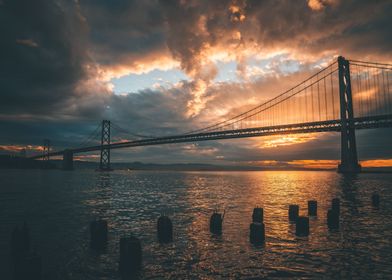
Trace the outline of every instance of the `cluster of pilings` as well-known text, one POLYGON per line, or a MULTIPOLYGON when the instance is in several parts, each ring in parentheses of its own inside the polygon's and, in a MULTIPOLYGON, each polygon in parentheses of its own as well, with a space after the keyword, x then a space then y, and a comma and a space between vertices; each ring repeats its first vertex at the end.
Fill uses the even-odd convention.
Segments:
MULTIPOLYGON (((295 223, 295 235, 301 237, 309 236, 310 232, 310 228, 309 217, 316 217, 318 214, 317 208, 318 204, 316 200, 309 200, 307 210, 308 216, 299 216, 299 205, 295 204, 289 205, 288 210, 288 218, 290 223, 295 223)), ((263 244, 265 241, 265 229, 263 213, 264 214, 263 208, 257 207, 253 209, 252 219, 252 223, 250 224, 249 239, 252 244, 263 244)), ((340 198, 334 198, 331 202, 331 209, 328 210, 327 217, 327 224, 329 231, 338 230, 340 223, 340 198)), ((210 221, 210 231, 214 234, 222 234, 222 228, 223 216, 216 211, 212 215, 210 221)), ((379 194, 373 193, 371 198, 372 206, 376 209, 378 209, 380 204, 380 199, 379 194)))
MULTIPOLYGON (((13 280, 41 280, 42 268, 41 258, 37 253, 30 251, 30 237, 29 230, 25 222, 22 227, 15 227, 12 233, 11 246, 12 267, 14 276, 13 280)), ((142 247, 140 239, 132 235, 121 237, 119 245, 120 249, 119 270, 123 279, 131 279, 139 274, 142 264, 142 247)), ((295 223, 296 228, 294 233, 298 236, 306 236, 310 235, 309 218, 317 216, 317 200, 309 200, 307 210, 308 216, 299 216, 299 205, 289 205, 288 210, 288 219, 290 223, 295 223)), ((99 252, 105 249, 108 241, 108 233, 109 229, 107 221, 100 219, 96 219, 90 223, 90 244, 92 249, 99 252)), ((264 210, 257 205, 253 210, 252 217, 252 221, 249 228, 249 242, 255 245, 265 244, 264 210)), ((173 242, 173 225, 171 219, 166 215, 161 215, 157 221, 157 239, 161 244, 173 242)), ((340 199, 334 198, 331 202, 331 207, 328 211, 327 216, 327 225, 330 230, 338 230, 340 222, 340 199)), ((215 210, 210 218, 210 232, 215 235, 221 235, 223 230, 223 223, 225 212, 222 214, 215 210)), ((377 193, 373 193, 371 197, 372 206, 378 210, 380 203, 380 198, 377 193)))
MULTIPOLYGON (((289 222, 295 222, 296 228, 295 234, 298 236, 307 236, 310 234, 309 221, 309 217, 313 216, 317 216, 317 201, 313 200, 308 200, 308 216, 299 216, 299 205, 289 205, 289 222)), ((334 198, 331 202, 331 207, 327 213, 327 226, 330 231, 334 231, 339 230, 340 224, 340 198, 334 198)), ((372 206, 376 209, 378 209, 380 204, 380 198, 378 193, 373 193, 371 198, 372 206)))
MULTIPOLYGON (((315 217, 318 215, 317 210, 317 205, 318 205, 316 200, 309 200, 307 204, 308 204, 307 213, 309 214, 306 216, 299 216, 299 205, 289 205, 288 216, 290 222, 295 224, 295 235, 305 237, 310 234, 310 230, 309 217, 315 217)), ((327 221, 327 225, 330 230, 339 228, 340 203, 340 201, 337 197, 332 200, 332 209, 328 210, 327 221)))
MULTIPOLYGON (((120 251, 119 270, 123 279, 129 279, 138 274, 142 266, 142 247, 140 239, 132 235, 120 238, 120 251)), ((289 205, 288 212, 289 223, 295 223, 296 227, 295 234, 298 236, 307 236, 310 234, 309 221, 309 217, 313 217, 317 216, 317 200, 308 200, 308 216, 299 216, 299 205, 289 205)), ((264 213, 263 208, 256 206, 253 210, 252 217, 252 221, 249 228, 249 242, 255 245, 261 245, 265 243, 265 236, 264 213)), ((101 249, 105 247, 108 239, 108 229, 107 222, 103 220, 96 220, 90 223, 91 243, 93 249, 101 249)), ((157 239, 161 244, 173 242, 173 225, 171 219, 165 215, 161 215, 157 221, 157 239)), ((331 208, 328 212, 327 224, 330 230, 339 229, 340 201, 338 198, 334 198, 331 204, 331 208)), ((223 223, 225 212, 221 213, 215 210, 210 218, 209 228, 211 233, 215 235, 221 235, 223 230, 223 223)), ((380 201, 378 193, 372 194, 372 206, 378 209, 380 201)))
POLYGON ((21 227, 17 226, 14 228, 11 237, 11 267, 13 275, 13 280, 24 280, 28 279, 33 280, 40 280, 42 273, 42 263, 40 255, 35 252, 31 250, 30 234, 29 229, 25 222, 21 227))

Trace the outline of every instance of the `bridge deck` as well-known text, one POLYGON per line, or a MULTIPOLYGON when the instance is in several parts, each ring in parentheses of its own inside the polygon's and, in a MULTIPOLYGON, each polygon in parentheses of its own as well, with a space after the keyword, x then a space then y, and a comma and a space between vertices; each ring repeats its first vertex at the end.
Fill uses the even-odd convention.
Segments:
MULTIPOLYGON (((333 131, 338 132, 341 130, 341 120, 329 120, 326 121, 303 123, 283 125, 263 127, 249 128, 245 129, 229 130, 209 132, 162 137, 117 143, 113 143, 109 145, 104 145, 104 148, 117 149, 121 148, 142 146, 157 145, 175 143, 195 142, 202 141, 242 138, 268 136, 275 135, 292 134, 309 133, 333 131)), ((368 117, 354 118, 354 123, 355 129, 366 129, 384 127, 392 127, 392 114, 383 115, 368 117)), ((73 149, 69 149, 70 152, 74 153, 79 153, 97 151, 101 149, 101 145, 73 149)), ((63 155, 65 151, 54 152, 48 154, 50 156, 54 156, 63 155)), ((41 155, 30 157, 34 159, 42 158, 44 156, 41 155)))

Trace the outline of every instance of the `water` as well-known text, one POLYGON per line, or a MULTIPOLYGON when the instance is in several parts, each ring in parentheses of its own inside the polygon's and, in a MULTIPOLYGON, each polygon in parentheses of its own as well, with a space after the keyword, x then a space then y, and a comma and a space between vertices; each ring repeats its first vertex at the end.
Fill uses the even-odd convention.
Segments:
POLYGON ((89 171, 66 172, 53 170, 0 170, 0 279, 10 279, 8 260, 10 235, 13 227, 27 220, 31 230, 33 248, 43 256, 44 279, 119 279, 118 267, 119 253, 118 245, 120 237, 132 233, 142 240, 144 269, 140 278, 149 279, 173 278, 177 279, 266 278, 335 278, 384 279, 392 277, 392 174, 361 174, 355 177, 347 177, 331 172, 167 172, 117 171, 106 174, 89 171), (295 226, 288 223, 288 204, 300 204, 300 214, 306 214, 307 202, 310 198, 318 200, 318 217, 310 220, 310 235, 307 239, 294 237, 295 226), (89 247, 89 222, 96 217, 102 217, 108 220, 110 229, 110 239, 106 253, 101 254, 93 253, 89 247), (266 242, 264 246, 254 246, 249 243, 249 227, 252 211, 256 205, 263 207, 266 230, 266 242), (174 224, 174 243, 166 245, 158 245, 156 235, 156 220, 162 212, 170 215, 174 224), (326 213, 334 196, 341 199, 341 227, 339 232, 329 232, 326 225, 326 213), (209 217, 215 208, 226 209, 222 237, 211 236, 208 229, 209 217), (370 197, 374 190, 381 194, 381 209, 372 209, 370 197))

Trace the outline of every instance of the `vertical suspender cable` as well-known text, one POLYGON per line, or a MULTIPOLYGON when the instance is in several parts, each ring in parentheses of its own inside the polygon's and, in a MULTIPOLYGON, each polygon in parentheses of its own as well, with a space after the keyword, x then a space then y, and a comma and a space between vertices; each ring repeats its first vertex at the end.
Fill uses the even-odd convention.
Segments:
POLYGON ((375 110, 377 115, 379 114, 378 111, 380 109, 379 105, 378 94, 378 90, 377 86, 376 85, 376 76, 374 72, 375 72, 375 68, 373 68, 373 78, 374 90, 374 94, 376 101, 376 110, 375 110), (376 92, 376 87, 377 89, 377 91, 376 92))
POLYGON ((388 99, 388 108, 389 112, 387 113, 391 114, 392 113, 391 106, 391 94, 389 84, 389 71, 386 72, 387 76, 387 83, 388 99))
POLYGON ((308 122, 308 109, 307 94, 307 87, 305 83, 305 122, 308 122))
POLYGON ((325 106, 325 120, 328 120, 328 110, 327 95, 326 82, 326 78, 325 76, 323 80, 324 82, 324 90, 325 106))
POLYGON ((331 82, 331 93, 332 101, 333 115, 333 119, 335 119, 336 118, 335 111, 334 93, 333 78, 332 65, 331 68, 330 78, 331 82))
POLYGON ((320 90, 319 86, 318 75, 317 76, 317 93, 318 105, 319 121, 321 121, 321 111, 320 96, 320 90))

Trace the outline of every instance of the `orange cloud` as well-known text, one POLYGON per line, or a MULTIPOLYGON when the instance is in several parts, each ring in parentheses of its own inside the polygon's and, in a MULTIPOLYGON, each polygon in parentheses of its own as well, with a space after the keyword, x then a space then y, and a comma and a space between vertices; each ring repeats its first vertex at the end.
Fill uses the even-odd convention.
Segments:
POLYGON ((367 160, 361 161, 361 166, 364 167, 392 167, 392 159, 373 159, 371 160, 367 160))
POLYGON ((232 22, 241 22, 245 20, 246 18, 245 14, 244 13, 245 2, 240 3, 233 3, 233 4, 229 6, 229 10, 231 13, 230 18, 232 22), (238 5, 239 4, 241 5, 238 5))
POLYGON ((314 134, 304 135, 306 134, 290 134, 288 135, 267 137, 267 139, 264 138, 262 143, 260 147, 263 148, 274 148, 282 146, 286 146, 304 143, 315 139, 316 138, 314 134))
POLYGON ((273 160, 262 160, 258 161, 252 161, 246 162, 251 165, 267 167, 270 166, 279 166, 281 163, 279 161, 273 160))
MULTIPOLYGON (((211 156, 218 152, 219 151, 217 148, 213 147, 200 147, 199 145, 195 144, 186 144, 182 146, 182 148, 186 153, 196 155, 204 155, 211 156)), ((221 159, 221 156, 217 156, 220 157, 221 159)))
POLYGON ((26 146, 20 145, 0 145, 0 151, 15 152, 19 152, 23 150, 38 151, 43 151, 44 149, 44 147, 43 146, 25 145, 26 146))
MULTIPOLYGON (((318 169, 336 169, 338 165, 340 162, 340 160, 292 160, 294 161, 289 161, 286 163, 292 166, 296 166, 305 168, 318 169)), ((364 160, 360 162, 361 166, 364 168, 388 167, 392 167, 392 159, 374 159, 370 160, 364 160)))
POLYGON ((96 160, 94 159, 99 159, 100 157, 100 155, 96 154, 92 154, 94 155, 80 155, 74 156, 74 160, 78 160, 79 161, 92 159, 96 160))
POLYGON ((287 164, 291 166, 301 167, 305 168, 316 169, 336 169, 340 161, 338 160, 295 160, 291 161, 288 161, 287 164))
POLYGON ((141 57, 140 56, 130 55, 123 58, 122 64, 108 65, 98 65, 98 77, 100 81, 108 82, 114 78, 119 78, 131 74, 138 74, 147 73, 151 71, 156 69, 163 70, 167 70, 179 67, 179 62, 173 59, 170 54, 166 51, 149 53, 141 57))
POLYGON ((337 4, 338 1, 336 0, 308 0, 308 5, 311 9, 315 11, 319 11, 325 8, 325 7, 329 5, 333 5, 337 4))

